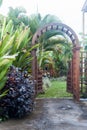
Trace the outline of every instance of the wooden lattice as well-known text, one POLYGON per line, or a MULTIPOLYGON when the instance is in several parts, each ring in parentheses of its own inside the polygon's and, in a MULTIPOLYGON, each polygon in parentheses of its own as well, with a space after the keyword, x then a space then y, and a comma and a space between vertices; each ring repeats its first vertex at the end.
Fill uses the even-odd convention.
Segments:
MULTIPOLYGON (((46 32, 50 30, 56 30, 64 32, 71 40, 72 42, 73 48, 72 52, 73 51, 72 63, 72 67, 70 65, 71 70, 72 69, 70 72, 70 69, 67 77, 67 91, 71 91, 73 94, 73 96, 75 100, 79 100, 80 97, 79 94, 80 96, 79 87, 80 89, 79 84, 79 77, 80 79, 79 66, 80 62, 79 51, 80 50, 78 38, 75 32, 68 26, 62 23, 52 23, 50 24, 49 24, 45 26, 42 28, 38 29, 36 33, 34 35, 32 41, 32 46, 38 43, 38 40, 42 34, 43 35, 46 32), (69 77, 70 76, 72 77, 69 77)), ((36 50, 33 50, 32 53, 33 58, 32 65, 32 74, 34 78, 37 82, 36 89, 37 92, 35 93, 38 93, 38 91, 42 91, 42 86, 41 86, 39 85, 42 79, 41 80, 41 76, 39 80, 38 79, 39 75, 37 61, 36 50)), ((42 83, 40 84, 42 85, 42 83)))
POLYGON ((72 61, 69 61, 69 66, 68 64, 69 69, 68 67, 67 80, 67 92, 72 93, 73 93, 73 88, 72 81, 73 83, 72 78, 72 61))
POLYGON ((87 52, 86 51, 82 51, 80 54, 80 91, 81 95, 85 94, 87 97, 87 52))

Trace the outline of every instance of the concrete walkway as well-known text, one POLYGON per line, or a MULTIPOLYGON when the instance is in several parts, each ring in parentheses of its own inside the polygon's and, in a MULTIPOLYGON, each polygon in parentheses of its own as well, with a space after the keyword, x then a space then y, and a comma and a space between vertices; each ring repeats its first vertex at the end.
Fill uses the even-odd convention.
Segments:
POLYGON ((36 99, 35 108, 35 110, 31 114, 24 118, 19 120, 10 120, 0 123, 0 130, 87 130, 87 104, 85 103, 77 103, 72 100, 64 99, 36 99))

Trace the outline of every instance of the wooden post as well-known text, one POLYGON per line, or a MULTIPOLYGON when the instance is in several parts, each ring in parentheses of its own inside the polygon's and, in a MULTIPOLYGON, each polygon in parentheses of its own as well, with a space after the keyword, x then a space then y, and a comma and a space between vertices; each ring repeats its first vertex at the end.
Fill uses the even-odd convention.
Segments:
POLYGON ((73 77, 72 81, 73 79, 73 98, 77 101, 79 101, 80 97, 80 85, 79 87, 80 83, 79 85, 80 73, 80 58, 79 53, 80 49, 81 48, 77 47, 73 49, 73 70, 72 71, 73 75, 72 79, 73 77))
POLYGON ((35 92, 37 95, 37 86, 38 88, 37 83, 38 70, 37 61, 36 50, 33 50, 32 53, 33 58, 32 63, 32 71, 33 79, 34 79, 36 83, 35 84, 35 92))

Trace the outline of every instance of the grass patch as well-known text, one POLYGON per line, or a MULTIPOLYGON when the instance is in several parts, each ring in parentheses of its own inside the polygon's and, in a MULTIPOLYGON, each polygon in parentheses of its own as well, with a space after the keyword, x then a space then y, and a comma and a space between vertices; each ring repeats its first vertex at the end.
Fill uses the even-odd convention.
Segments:
POLYGON ((52 81, 52 83, 51 87, 48 88, 45 92, 45 94, 40 94, 36 97, 41 98, 61 98, 68 97, 72 97, 72 94, 71 94, 67 92, 66 91, 66 82, 64 81, 52 81))

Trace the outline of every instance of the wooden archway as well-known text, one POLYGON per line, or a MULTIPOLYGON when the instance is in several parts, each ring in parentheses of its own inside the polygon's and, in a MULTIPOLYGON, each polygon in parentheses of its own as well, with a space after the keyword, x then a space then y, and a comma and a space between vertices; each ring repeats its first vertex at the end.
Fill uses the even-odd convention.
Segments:
MULTIPOLYGON (((56 30, 64 32, 71 40, 72 42, 73 48, 72 52, 73 50, 73 55, 71 64, 70 68, 71 70, 69 74, 68 73, 67 87, 69 90, 69 91, 73 93, 73 95, 74 99, 78 101, 80 97, 79 79, 80 77, 79 69, 80 59, 79 55, 80 47, 78 38, 75 32, 68 26, 62 23, 51 23, 47 25, 42 28, 38 29, 34 35, 32 41, 32 46, 38 43, 38 40, 42 34, 43 35, 46 32, 50 30, 56 30)), ((32 53, 33 58, 32 65, 32 74, 35 80, 37 80, 38 76, 38 68, 37 61, 36 50, 33 50, 32 53)), ((39 86, 36 86, 36 90, 37 92, 37 87, 39 86)))

